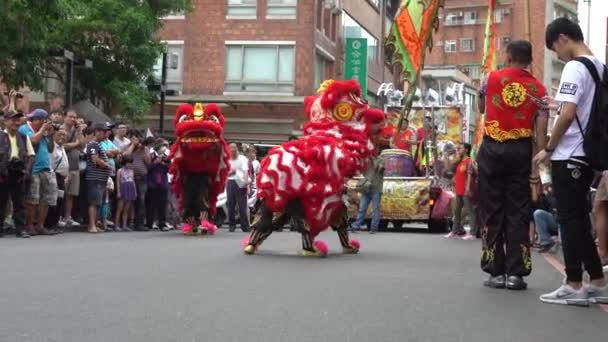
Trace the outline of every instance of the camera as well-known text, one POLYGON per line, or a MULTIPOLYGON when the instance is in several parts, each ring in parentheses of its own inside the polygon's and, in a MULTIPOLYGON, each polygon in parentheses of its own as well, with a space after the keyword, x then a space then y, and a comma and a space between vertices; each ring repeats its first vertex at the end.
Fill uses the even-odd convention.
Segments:
POLYGON ((61 124, 56 123, 52 123, 51 125, 53 129, 53 130, 58 131, 61 129, 61 124))
MULTIPOLYGON (((22 94, 18 92, 16 94, 16 98, 21 99, 24 97, 23 94, 22 94)), ((10 92, 6 91, 4 93, 5 96, 9 96, 10 94, 10 92)))

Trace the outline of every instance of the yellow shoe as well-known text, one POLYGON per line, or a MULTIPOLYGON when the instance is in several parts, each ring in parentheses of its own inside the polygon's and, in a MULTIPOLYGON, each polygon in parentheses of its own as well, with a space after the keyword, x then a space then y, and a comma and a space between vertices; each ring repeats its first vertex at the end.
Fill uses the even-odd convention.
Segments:
POLYGON ((244 250, 244 253, 248 255, 252 255, 254 254, 256 250, 255 246, 251 245, 247 245, 244 250))
POLYGON ((307 257, 319 257, 323 255, 317 251, 302 250, 302 256, 307 257))
POLYGON ((359 248, 350 246, 351 247, 343 247, 343 254, 357 254, 359 252, 359 248))

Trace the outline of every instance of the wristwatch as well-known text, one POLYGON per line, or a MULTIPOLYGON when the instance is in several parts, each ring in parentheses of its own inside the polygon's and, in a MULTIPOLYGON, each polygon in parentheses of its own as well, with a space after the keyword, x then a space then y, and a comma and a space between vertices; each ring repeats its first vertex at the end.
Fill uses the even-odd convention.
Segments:
POLYGON ((544 149, 546 153, 550 154, 554 152, 555 150, 555 148, 551 148, 547 147, 544 149))

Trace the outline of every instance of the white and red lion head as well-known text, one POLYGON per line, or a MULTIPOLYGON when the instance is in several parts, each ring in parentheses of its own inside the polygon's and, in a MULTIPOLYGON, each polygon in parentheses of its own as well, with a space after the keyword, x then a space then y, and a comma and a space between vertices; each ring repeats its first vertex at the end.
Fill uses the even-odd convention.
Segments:
POLYGON ((304 127, 304 137, 273 148, 262 162, 257 181, 259 197, 263 199, 267 207, 276 212, 283 212, 288 202, 297 198, 301 201, 310 230, 313 237, 329 226, 340 212, 342 205, 342 196, 346 180, 365 170, 367 166, 366 159, 375 154, 378 134, 384 123, 384 114, 381 110, 371 109, 362 97, 359 83, 355 81, 331 81, 324 81, 318 92, 319 96, 305 98, 305 114, 309 120, 304 127))
POLYGON ((224 118, 219 107, 215 104, 209 104, 204 107, 200 104, 193 106, 189 104, 183 104, 178 107, 174 122, 177 139, 171 148, 170 157, 172 161, 170 172, 174 178, 172 190, 181 200, 182 192, 182 181, 185 174, 192 173, 207 173, 208 179, 207 194, 203 197, 211 213, 215 213, 217 197, 225 188, 228 176, 230 155, 227 143, 223 137, 224 123, 224 118))

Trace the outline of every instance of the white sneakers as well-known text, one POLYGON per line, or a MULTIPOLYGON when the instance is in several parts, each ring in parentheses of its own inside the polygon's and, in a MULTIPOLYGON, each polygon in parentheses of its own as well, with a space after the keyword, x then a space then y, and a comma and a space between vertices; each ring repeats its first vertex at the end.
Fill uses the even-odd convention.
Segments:
POLYGON ((546 303, 568 305, 585 306, 589 305, 588 293, 586 287, 582 287, 581 289, 577 290, 568 285, 569 284, 564 284, 554 291, 540 296, 540 300, 546 303))
POLYGON ((589 306, 589 303, 608 304, 608 284, 602 287, 598 287, 591 284, 583 287, 577 290, 564 282, 559 288, 552 292, 540 296, 540 300, 545 303, 580 306, 589 306))

